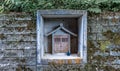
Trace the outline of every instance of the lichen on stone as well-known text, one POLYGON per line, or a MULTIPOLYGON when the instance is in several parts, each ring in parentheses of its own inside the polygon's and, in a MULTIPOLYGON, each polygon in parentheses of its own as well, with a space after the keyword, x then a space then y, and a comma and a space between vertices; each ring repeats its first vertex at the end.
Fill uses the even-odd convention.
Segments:
POLYGON ((30 30, 34 29, 36 26, 37 25, 33 22, 29 22, 27 26, 27 29, 30 30))
POLYGON ((4 34, 0 34, 0 39, 4 39, 5 37, 5 35, 4 34))
POLYGON ((108 45, 110 45, 110 41, 101 41, 100 44, 100 50, 104 52, 106 51, 108 45))
POLYGON ((120 45, 120 34, 118 33, 116 33, 113 38, 113 43, 117 45, 120 45))
POLYGON ((120 45, 120 33, 111 31, 112 30, 107 30, 107 31, 102 33, 103 35, 104 36, 112 43, 116 45, 120 45))

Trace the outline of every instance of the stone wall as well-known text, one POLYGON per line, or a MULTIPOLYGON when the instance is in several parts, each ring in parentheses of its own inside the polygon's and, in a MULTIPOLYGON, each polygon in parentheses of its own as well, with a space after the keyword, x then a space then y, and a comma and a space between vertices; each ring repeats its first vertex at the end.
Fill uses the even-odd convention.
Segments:
POLYGON ((22 68, 25 71, 35 71, 36 69, 36 32, 35 25, 36 23, 34 19, 32 19, 32 17, 28 14, 23 13, 17 14, 11 13, 9 14, 0 14, 0 71, 22 71, 22 68))
POLYGON ((40 66, 36 64, 36 46, 36 23, 35 18, 33 18, 30 14, 22 13, 12 13, 8 14, 0 14, 0 71, 34 71, 38 70, 39 71, 43 70, 45 71, 49 71, 53 70, 54 71, 58 70, 75 71, 97 71, 101 70, 106 71, 119 71, 120 65, 120 33, 120 14, 118 13, 110 13, 98 15, 94 15, 93 17, 88 17, 88 64, 86 64, 84 68, 80 65, 59 65, 57 66, 53 64, 48 65, 40 66))
POLYGON ((120 70, 120 53, 119 55, 120 51, 120 13, 105 13, 98 15, 94 15, 93 17, 89 17, 88 20, 88 64, 92 66, 93 66, 99 70, 102 69, 100 70, 107 71, 114 71, 116 69, 118 71, 120 70))

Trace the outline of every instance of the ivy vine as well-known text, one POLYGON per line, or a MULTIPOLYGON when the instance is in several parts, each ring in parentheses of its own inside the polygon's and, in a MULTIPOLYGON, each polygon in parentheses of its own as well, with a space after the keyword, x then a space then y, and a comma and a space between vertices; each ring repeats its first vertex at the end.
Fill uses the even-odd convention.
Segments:
POLYGON ((2 0, 0 3, 0 11, 1 13, 6 12, 30 12, 34 13, 37 11, 35 10, 42 9, 71 9, 84 10, 88 10, 88 12, 93 13, 100 13, 106 11, 110 11, 115 12, 120 11, 120 0, 2 0))

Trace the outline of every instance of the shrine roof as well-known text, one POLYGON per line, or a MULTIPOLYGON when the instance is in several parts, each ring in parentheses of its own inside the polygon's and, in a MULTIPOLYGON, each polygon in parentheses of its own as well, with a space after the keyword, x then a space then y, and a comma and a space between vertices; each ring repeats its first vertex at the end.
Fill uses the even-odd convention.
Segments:
POLYGON ((65 32, 70 34, 71 35, 76 36, 78 35, 74 33, 65 28, 62 23, 61 23, 59 27, 56 29, 52 31, 45 35, 48 36, 52 34, 53 34, 59 30, 63 30, 65 32))

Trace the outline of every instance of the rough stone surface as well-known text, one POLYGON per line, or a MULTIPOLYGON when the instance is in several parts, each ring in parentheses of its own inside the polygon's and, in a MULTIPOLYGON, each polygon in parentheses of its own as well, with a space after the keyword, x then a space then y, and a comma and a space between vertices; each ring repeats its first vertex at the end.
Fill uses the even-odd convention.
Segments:
MULTIPOLYGON (((48 65, 42 65, 42 66, 37 64, 36 55, 37 54, 36 49, 36 30, 35 25, 36 23, 34 19, 28 14, 20 13, 22 14, 0 14, 0 71, 40 71, 63 71, 61 70, 68 71, 119 71, 120 69, 120 45, 116 45, 112 44, 112 43, 106 46, 106 50, 102 52, 101 49, 101 41, 108 41, 108 40, 104 35, 103 37, 102 32, 104 32, 108 30, 112 30, 114 32, 120 32, 120 18, 116 19, 116 20, 103 17, 97 17, 99 18, 93 17, 88 18, 88 41, 92 42, 94 44, 90 44, 90 47, 88 47, 88 64, 86 65, 87 69, 82 67, 80 64, 68 65, 56 65, 52 64, 48 65), (93 64, 91 67, 90 64, 93 64)), ((59 61, 60 64, 63 61, 59 61)), ((59 14, 59 12, 56 13, 59 14)))
POLYGON ((26 14, 23 13, 19 14, 1 14, 0 17, 0 34, 3 34, 0 37, 0 71, 24 71, 22 70, 27 71, 36 71, 36 32, 36 28, 34 27, 36 23, 35 24, 35 20, 33 20, 29 14, 26 14))

